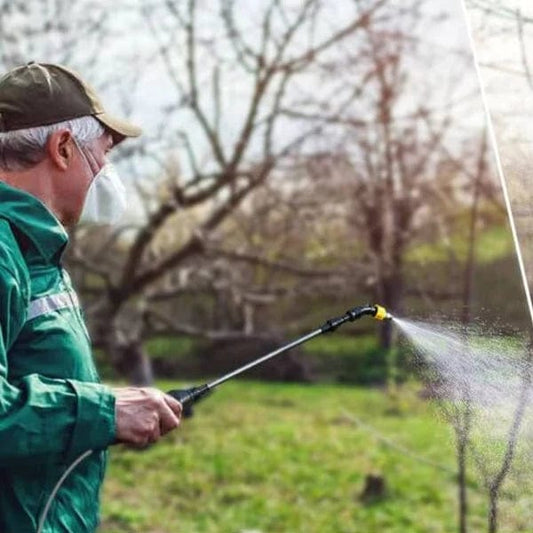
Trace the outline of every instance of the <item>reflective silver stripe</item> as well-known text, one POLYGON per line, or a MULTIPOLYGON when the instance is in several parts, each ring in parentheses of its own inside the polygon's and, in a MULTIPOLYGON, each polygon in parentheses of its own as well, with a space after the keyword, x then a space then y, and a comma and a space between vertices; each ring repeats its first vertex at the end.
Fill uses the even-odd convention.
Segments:
POLYGON ((27 320, 31 320, 42 315, 52 312, 58 309, 80 307, 76 293, 72 291, 73 292, 63 292, 39 298, 32 301, 29 304, 27 315, 27 320))

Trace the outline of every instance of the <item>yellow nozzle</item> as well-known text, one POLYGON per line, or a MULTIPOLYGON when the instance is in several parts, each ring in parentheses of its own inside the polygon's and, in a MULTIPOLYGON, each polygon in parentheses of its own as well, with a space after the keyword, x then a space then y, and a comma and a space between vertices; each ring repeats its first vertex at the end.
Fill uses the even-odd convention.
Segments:
POLYGON ((385 308, 379 305, 375 305, 376 312, 375 313, 374 318, 378 320, 384 320, 391 317, 385 308))

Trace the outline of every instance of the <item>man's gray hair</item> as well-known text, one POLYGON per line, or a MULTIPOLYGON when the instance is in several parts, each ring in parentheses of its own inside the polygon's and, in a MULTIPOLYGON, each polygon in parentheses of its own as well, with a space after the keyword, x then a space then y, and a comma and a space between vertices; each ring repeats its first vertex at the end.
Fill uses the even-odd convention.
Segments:
POLYGON ((49 136, 60 129, 68 129, 79 144, 86 145, 101 136, 105 131, 103 126, 98 120, 91 116, 83 117, 48 125, 6 132, 0 132, 0 171, 14 171, 27 169, 41 162, 45 156, 45 149, 49 136))

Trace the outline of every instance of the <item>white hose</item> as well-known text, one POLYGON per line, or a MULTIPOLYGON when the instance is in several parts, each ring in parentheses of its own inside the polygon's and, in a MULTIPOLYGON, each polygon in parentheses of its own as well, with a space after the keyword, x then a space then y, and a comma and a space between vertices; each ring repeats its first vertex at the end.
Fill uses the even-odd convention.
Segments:
POLYGON ((88 450, 75 459, 74 461, 67 469, 60 478, 54 487, 47 501, 44 509, 40 517, 38 527, 36 533, 42 533, 48 512, 49 512, 51 504, 61 486, 70 473, 74 470, 75 467, 87 457, 93 453, 93 450, 88 450))

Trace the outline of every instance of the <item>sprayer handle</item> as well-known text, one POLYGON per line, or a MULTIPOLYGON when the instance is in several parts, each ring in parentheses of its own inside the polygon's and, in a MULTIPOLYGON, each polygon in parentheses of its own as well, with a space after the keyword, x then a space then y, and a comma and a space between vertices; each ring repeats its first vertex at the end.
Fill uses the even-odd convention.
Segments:
POLYGON ((183 407, 183 416, 186 418, 193 416, 192 405, 210 392, 210 387, 206 384, 199 386, 193 387, 186 389, 176 389, 168 391, 167 394, 179 401, 183 407))
POLYGON ((171 390, 166 393, 171 396, 177 400, 184 406, 189 403, 191 402, 192 395, 191 394, 192 389, 174 389, 176 390, 171 390))

